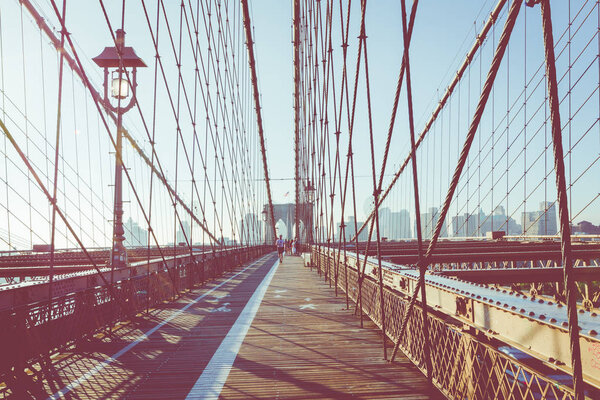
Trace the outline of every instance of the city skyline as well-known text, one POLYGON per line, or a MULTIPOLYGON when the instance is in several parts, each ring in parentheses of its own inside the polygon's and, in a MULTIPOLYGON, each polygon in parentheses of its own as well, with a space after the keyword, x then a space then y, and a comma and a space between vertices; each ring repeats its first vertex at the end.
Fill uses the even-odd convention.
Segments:
MULTIPOLYGON (((498 205, 493 213, 487 214, 480 208, 479 213, 456 215, 450 215, 450 223, 447 218, 439 237, 484 237, 491 231, 504 231, 506 235, 521 236, 554 236, 558 234, 557 217, 557 210, 554 202, 540 202, 537 210, 520 212, 521 224, 505 213, 504 207, 498 205)), ((416 226, 413 215, 409 210, 403 209, 394 212, 390 207, 382 207, 379 211, 380 237, 390 240, 416 239, 416 226)), ((438 219, 438 208, 430 207, 426 212, 421 212, 422 234, 423 239, 430 239, 438 219)), ((572 226, 572 234, 600 234, 600 227, 588 221, 582 220, 572 226)), ((345 228, 346 240, 350 240, 355 234, 355 218, 352 214, 345 219, 345 228)), ((368 229, 364 228, 359 235, 359 241, 366 241, 368 237, 368 229)), ((341 223, 338 221, 336 225, 335 240, 339 240, 340 236, 341 223)), ((356 226, 360 229, 364 222, 356 220, 356 226)))

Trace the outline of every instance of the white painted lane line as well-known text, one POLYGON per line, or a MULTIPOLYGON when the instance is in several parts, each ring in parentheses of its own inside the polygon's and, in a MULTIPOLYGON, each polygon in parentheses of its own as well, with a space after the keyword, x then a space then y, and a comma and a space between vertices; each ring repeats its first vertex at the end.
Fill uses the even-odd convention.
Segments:
POLYGON ((98 364, 80 377, 71 382, 60 390, 46 399, 48 400, 54 400, 62 397, 101 371, 115 361, 121 356, 129 351, 180 314, 184 312, 190 307, 230 281, 252 267, 265 265, 263 264, 258 264, 268 256, 264 256, 227 279, 196 298, 180 309, 174 312, 167 318, 157 325, 138 337, 135 341, 129 344, 110 357, 98 364))
POLYGON ((268 287, 276 271, 279 264, 279 260, 277 260, 249 300, 217 350, 192 388, 186 398, 186 400, 216 400, 218 399, 242 344, 256 314, 268 287))

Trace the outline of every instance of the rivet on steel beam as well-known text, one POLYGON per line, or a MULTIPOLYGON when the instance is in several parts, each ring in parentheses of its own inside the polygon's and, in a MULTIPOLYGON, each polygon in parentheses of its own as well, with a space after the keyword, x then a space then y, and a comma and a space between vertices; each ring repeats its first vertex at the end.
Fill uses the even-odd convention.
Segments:
POLYGON ((597 313, 593 312, 591 314, 592 317, 596 317, 597 315, 597 313))
POLYGON ((582 309, 581 309, 577 311, 581 314, 582 314, 586 311, 582 309))
POLYGON ((535 314, 532 310, 530 313, 529 311, 529 316, 533 317, 534 315, 535 317, 535 314))
POLYGON ((568 322, 564 321, 563 321, 561 325, 564 327, 568 327, 568 322))
POLYGON ((539 299, 538 301, 541 305, 542 303, 543 305, 544 301, 543 299, 539 299))
POLYGON ((507 308, 510 306, 506 303, 505 302, 503 306, 507 308))
POLYGON ((556 323, 558 321, 553 317, 551 318, 550 319, 551 324, 552 323, 556 323))
POLYGON ((598 334, 599 333, 595 330, 593 329, 589 331, 589 335, 592 336, 597 336, 598 334))
POLYGON ((543 314, 540 314, 539 318, 542 320, 545 320, 546 318, 547 317, 543 314))
POLYGON ((521 313, 525 313, 527 311, 525 309, 521 308, 520 311, 521 313))

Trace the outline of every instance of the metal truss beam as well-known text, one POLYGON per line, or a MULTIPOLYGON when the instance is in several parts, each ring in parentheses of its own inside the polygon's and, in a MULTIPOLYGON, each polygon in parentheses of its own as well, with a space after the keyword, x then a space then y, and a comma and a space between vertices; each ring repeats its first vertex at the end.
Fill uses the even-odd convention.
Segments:
MULTIPOLYGON (((551 267, 549 268, 519 268, 481 269, 475 270, 471 269, 463 270, 447 270, 435 273, 443 276, 454 277, 463 280, 475 283, 496 284, 508 285, 514 283, 533 283, 556 282, 562 282, 563 278, 563 267, 551 267)), ((572 272, 574 281, 588 281, 597 280, 600 275, 600 267, 595 267, 588 266, 573 268, 572 272)))
MULTIPOLYGON (((492 338, 508 344, 544 362, 548 365, 572 375, 567 310, 564 306, 504 289, 493 288, 451 277, 428 273, 425 279, 425 289, 427 293, 427 305, 430 310, 444 314, 448 317, 473 328, 492 338)), ((594 313, 581 310, 579 315, 580 337, 584 380, 593 386, 600 387, 600 369, 596 368, 600 361, 596 349, 600 347, 600 317, 594 313)), ((410 298, 419 281, 419 272, 414 269, 406 269, 400 266, 383 262, 383 272, 385 287, 396 292, 406 299, 410 298)), ((378 281, 378 267, 375 260, 367 263, 366 275, 374 282, 378 281)), ((356 254, 346 251, 346 261, 349 269, 356 270, 357 266, 356 254)), ((338 256, 338 249, 325 249, 327 256, 335 261, 338 256)))

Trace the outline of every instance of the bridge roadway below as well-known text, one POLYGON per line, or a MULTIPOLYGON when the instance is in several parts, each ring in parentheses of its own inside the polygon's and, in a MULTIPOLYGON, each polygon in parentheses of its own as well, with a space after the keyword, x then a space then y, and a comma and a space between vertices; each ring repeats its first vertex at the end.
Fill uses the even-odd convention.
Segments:
POLYGON ((112 332, 98 335, 78 344, 68 351, 53 356, 49 364, 10 383, 17 398, 64 398, 87 399, 112 398, 143 399, 298 399, 357 398, 438 399, 444 397, 428 384, 423 374, 406 358, 400 357, 391 365, 383 359, 381 334, 369 320, 363 329, 341 296, 335 299, 333 289, 316 274, 304 266, 301 257, 287 256, 281 265, 274 254, 270 254, 253 263, 226 275, 201 288, 185 294, 177 301, 162 306, 116 327, 112 332))

